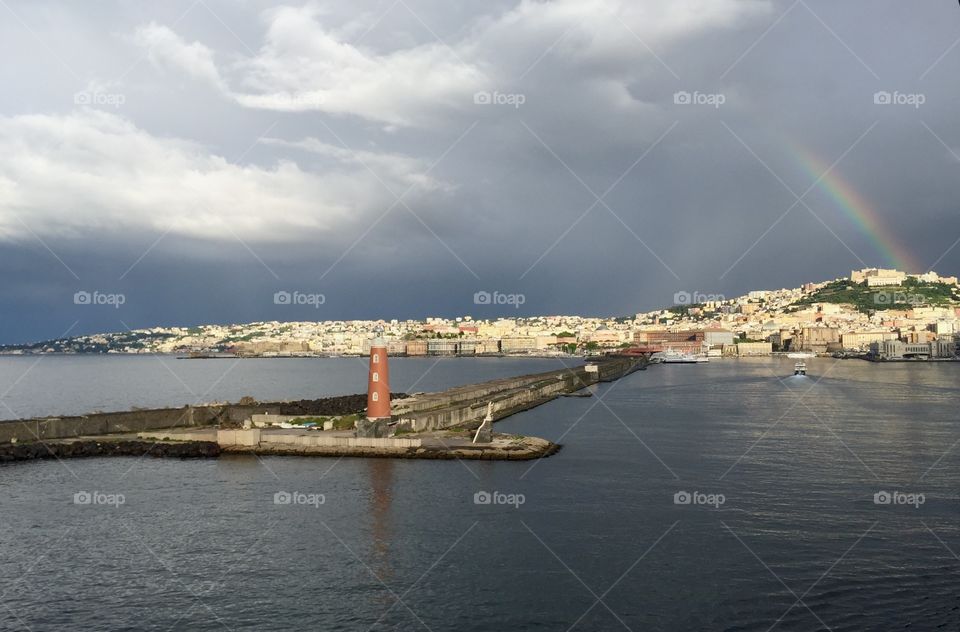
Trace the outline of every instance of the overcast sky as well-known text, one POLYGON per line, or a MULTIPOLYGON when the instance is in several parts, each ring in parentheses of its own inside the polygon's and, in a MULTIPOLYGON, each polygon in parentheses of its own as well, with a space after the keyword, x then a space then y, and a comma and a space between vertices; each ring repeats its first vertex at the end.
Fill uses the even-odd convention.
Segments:
POLYGON ((677 292, 736 295, 751 289, 791 287, 872 265, 960 273, 960 137, 960 8, 955 0, 591 0, 450 2, 446 0, 358 0, 278 4, 256 0, 68 1, 2 0, 0 4, 0 344, 161 325, 287 320, 555 314, 624 315, 672 304, 677 292), (523 306, 474 304, 478 291, 524 294, 523 306), (273 296, 282 291, 324 296, 323 305, 277 305, 273 296), (122 306, 75 304, 78 291, 103 302, 122 294, 122 306))

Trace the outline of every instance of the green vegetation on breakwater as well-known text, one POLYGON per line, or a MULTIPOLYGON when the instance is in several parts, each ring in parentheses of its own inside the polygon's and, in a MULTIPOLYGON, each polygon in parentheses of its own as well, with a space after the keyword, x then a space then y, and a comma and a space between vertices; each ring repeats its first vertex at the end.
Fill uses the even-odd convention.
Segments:
POLYGON ((341 416, 324 416, 304 417, 291 420, 290 424, 297 425, 304 425, 308 423, 314 423, 321 426, 328 421, 332 421, 334 430, 347 430, 355 428, 355 422, 360 418, 359 414, 353 414, 341 416))

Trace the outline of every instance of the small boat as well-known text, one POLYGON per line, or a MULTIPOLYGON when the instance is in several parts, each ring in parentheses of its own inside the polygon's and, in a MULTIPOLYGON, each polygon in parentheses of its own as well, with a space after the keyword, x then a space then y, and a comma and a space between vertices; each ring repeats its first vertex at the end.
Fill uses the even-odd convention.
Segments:
POLYGON ((800 361, 795 364, 795 371, 794 376, 806 376, 807 367, 805 362, 800 361))

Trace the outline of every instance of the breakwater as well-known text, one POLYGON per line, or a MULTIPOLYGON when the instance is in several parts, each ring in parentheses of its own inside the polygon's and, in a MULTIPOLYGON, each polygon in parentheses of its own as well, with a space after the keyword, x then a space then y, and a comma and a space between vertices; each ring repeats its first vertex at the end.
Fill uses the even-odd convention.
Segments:
MULTIPOLYGON (((365 409, 366 394, 355 394, 345 396, 283 402, 249 402, 199 405, 176 408, 149 409, 99 413, 84 415, 0 421, 0 443, 41 441, 118 434, 132 434, 162 429, 222 426, 240 426, 254 414, 309 415, 341 415, 355 413, 365 409)), ((403 392, 390 395, 392 399, 405 398, 403 392)))
POLYGON ((118 440, 81 440, 4 444, 0 444, 0 462, 11 462, 41 459, 58 459, 111 456, 127 456, 134 457, 149 456, 159 458, 210 458, 219 456, 221 452, 220 446, 216 442, 196 441, 177 443, 171 443, 136 440, 116 439, 118 440))
POLYGON ((281 455, 350 456, 441 459, 525 460, 553 455, 561 447, 541 438, 496 435, 474 445, 466 430, 475 429, 489 413, 494 422, 596 384, 616 380, 646 366, 644 357, 609 357, 581 366, 494 380, 433 393, 410 396, 401 393, 391 394, 394 405, 393 423, 376 425, 377 434, 346 430, 328 432, 296 427, 251 428, 255 414, 293 417, 362 415, 367 397, 361 394, 310 400, 264 403, 245 398, 241 402, 105 413, 76 416, 0 421, 0 461, 93 456, 128 456, 211 457, 223 452, 281 455))
POLYGON ((399 428, 413 432, 435 431, 460 426, 478 426, 489 410, 495 422, 517 413, 541 405, 561 396, 577 392, 593 384, 614 381, 647 366, 646 358, 631 357, 609 357, 595 363, 536 374, 500 379, 478 384, 453 388, 442 392, 415 396, 397 403, 394 416, 399 419, 399 428))

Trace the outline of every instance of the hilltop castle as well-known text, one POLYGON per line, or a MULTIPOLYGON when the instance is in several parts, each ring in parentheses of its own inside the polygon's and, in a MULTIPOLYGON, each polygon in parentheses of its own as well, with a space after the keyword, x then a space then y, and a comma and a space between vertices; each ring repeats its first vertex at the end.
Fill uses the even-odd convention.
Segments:
POLYGON ((958 277, 941 277, 935 272, 928 272, 924 274, 910 274, 893 269, 866 268, 861 270, 851 272, 850 280, 855 283, 865 283, 869 287, 900 286, 909 278, 928 283, 941 283, 953 285, 958 285, 958 277))

